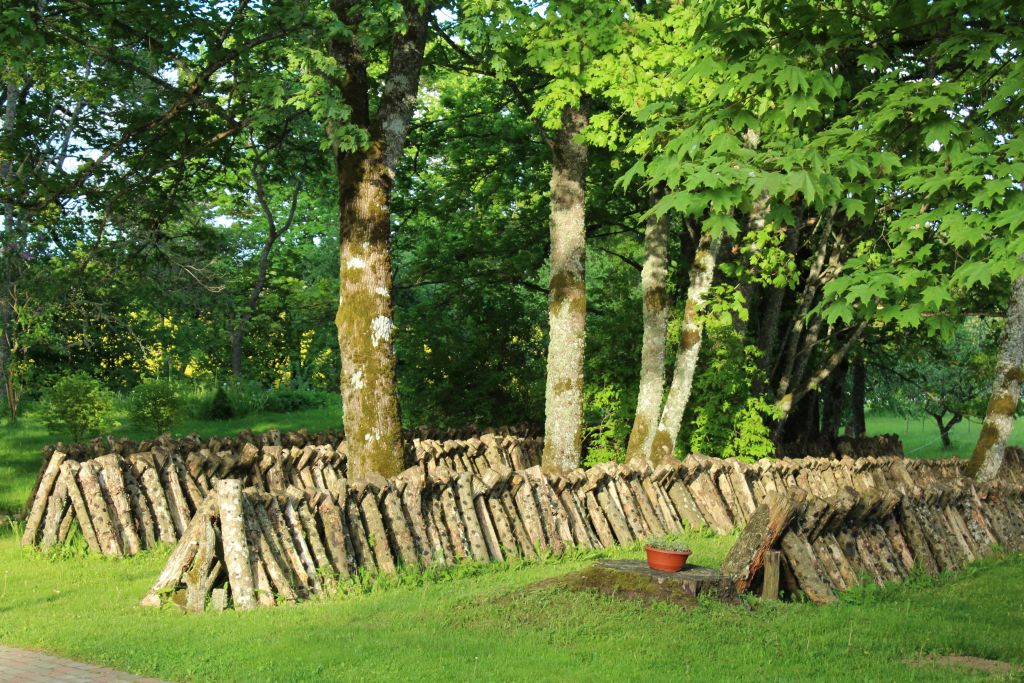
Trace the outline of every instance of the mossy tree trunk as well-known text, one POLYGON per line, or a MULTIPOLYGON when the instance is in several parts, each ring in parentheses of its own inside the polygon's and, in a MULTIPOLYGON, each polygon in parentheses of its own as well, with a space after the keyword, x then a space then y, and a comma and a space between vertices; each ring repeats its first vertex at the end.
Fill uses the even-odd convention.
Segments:
POLYGON ((1024 379, 1024 276, 1014 280, 1007 312, 1006 322, 998 356, 992 395, 988 404, 982 428, 968 467, 968 473, 980 481, 987 481, 996 478, 1003 461, 1007 442, 1013 429, 1014 419, 1021 393, 1021 384, 1024 379))
POLYGON ((349 122, 366 130, 368 142, 360 151, 337 153, 340 225, 340 289, 337 322, 341 367, 341 388, 350 477, 359 478, 371 473, 392 477, 404 468, 393 334, 392 273, 390 198, 396 166, 403 149, 416 99, 426 37, 426 10, 412 0, 403 3, 407 22, 405 31, 394 38, 376 112, 371 114, 371 98, 377 87, 369 77, 359 33, 360 24, 352 2, 334 0, 332 9, 351 32, 332 39, 332 54, 346 70, 347 79, 338 85, 351 112, 349 122))
POLYGON ((550 220, 551 268, 549 287, 549 338, 546 385, 544 467, 546 471, 563 472, 579 467, 581 460, 583 417, 584 367, 586 307, 585 278, 585 179, 587 164, 587 145, 576 139, 588 122, 585 108, 566 107, 562 114, 562 126, 550 141, 553 159, 550 188, 551 198, 550 220))
POLYGON ((703 334, 702 310, 706 296, 713 281, 722 235, 713 236, 703 231, 690 271, 690 278, 683 318, 683 329, 676 357, 672 383, 664 404, 656 433, 653 440, 649 459, 657 465, 672 459, 685 410, 691 391, 703 334))
MULTIPOLYGON (((644 458, 649 454, 660 416, 665 380, 665 364, 668 311, 667 279, 668 275, 668 250, 669 232, 667 215, 657 216, 652 215, 647 219, 644 244, 644 257, 641 279, 643 298, 643 333, 640 382, 636 412, 627 447, 627 461, 636 457, 644 458)), ((658 188, 651 193, 652 205, 662 196, 664 189, 658 188)))

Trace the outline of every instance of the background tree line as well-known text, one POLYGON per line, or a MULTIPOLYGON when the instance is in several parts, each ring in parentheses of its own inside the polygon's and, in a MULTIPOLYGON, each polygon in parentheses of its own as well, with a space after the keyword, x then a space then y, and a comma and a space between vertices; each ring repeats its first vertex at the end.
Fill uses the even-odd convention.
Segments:
POLYGON ((776 443, 863 433, 865 406, 931 414, 941 436, 963 417, 987 415, 977 466, 1004 446, 1018 402, 1024 346, 1024 204, 1021 145, 1024 32, 1012 2, 903 1, 894 3, 656 2, 347 1, 268 4, 64 0, 10 4, 1 13, 2 58, 0 360, 8 418, 67 373, 82 371, 121 391, 156 377, 257 392, 253 385, 341 393, 355 472, 401 468, 400 425, 535 422, 546 426, 546 464, 559 469, 629 454, 657 461, 690 450, 754 458, 772 454, 776 443))

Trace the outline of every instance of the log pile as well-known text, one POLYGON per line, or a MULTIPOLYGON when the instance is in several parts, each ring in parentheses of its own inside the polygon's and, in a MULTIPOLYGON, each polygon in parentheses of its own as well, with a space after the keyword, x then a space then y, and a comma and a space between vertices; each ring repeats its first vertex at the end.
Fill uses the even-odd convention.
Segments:
MULTIPOLYGON (((139 444, 127 441, 101 443, 97 440, 91 447, 69 448, 70 453, 55 449, 48 454, 31 498, 22 543, 45 549, 64 542, 76 522, 90 550, 107 555, 131 555, 160 543, 176 543, 199 506, 218 480, 231 477, 265 492, 282 493, 290 487, 326 491, 346 476, 347 456, 344 441, 333 445, 334 432, 315 435, 270 431, 257 438, 245 433, 232 439, 167 439, 139 444), (149 447, 146 451, 123 453, 134 447, 149 447), (112 452, 95 455, 108 447, 112 452)), ((410 463, 428 473, 438 468, 481 473, 492 467, 524 469, 539 463, 542 443, 539 439, 491 433, 478 438, 444 441, 414 439, 409 456, 410 463)))
POLYGON ((791 595, 801 592, 816 604, 834 602, 837 593, 858 586, 865 578, 878 584, 907 579, 915 570, 931 574, 962 569, 966 564, 991 553, 995 544, 1012 551, 1024 551, 1024 486, 1001 483, 978 485, 966 479, 944 484, 935 483, 906 492, 846 487, 834 495, 824 497, 793 491, 788 498, 771 498, 757 510, 758 523, 750 523, 728 556, 722 572, 731 574, 740 592, 751 587, 763 563, 763 553, 771 547, 781 547, 783 586, 791 595), (779 524, 769 525, 766 520, 791 520, 780 533, 779 524))
POLYGON ((542 552, 562 553, 567 547, 605 548, 704 524, 727 532, 740 522, 747 528, 727 566, 746 577, 744 587, 751 586, 766 552, 781 543, 792 592, 798 588, 817 599, 849 586, 864 570, 885 581, 907 573, 911 531, 894 533, 902 518, 892 512, 906 500, 918 539, 945 539, 968 528, 974 541, 962 540, 971 551, 935 560, 937 568, 954 569, 983 552, 989 542, 1024 548, 1024 533, 1013 535, 1024 526, 1024 509, 1018 505, 1020 486, 977 488, 965 480, 942 481, 953 468, 947 465, 863 460, 842 476, 837 461, 787 462, 774 466, 755 466, 694 456, 681 463, 662 466, 605 464, 563 476, 545 475, 538 466, 519 471, 500 466, 478 473, 429 464, 410 468, 394 479, 373 478, 358 482, 339 479, 323 490, 290 486, 274 493, 222 479, 193 521, 144 603, 151 606, 169 598, 194 611, 223 604, 226 594, 237 607, 289 602, 330 592, 340 579, 360 570, 391 573, 404 566, 535 557, 542 552), (837 566, 833 552, 846 553, 842 573, 823 579, 817 573, 837 566), (235 580, 229 556, 236 551, 250 564, 235 580), (242 500, 225 509, 221 487, 230 485, 242 500), (226 533, 224 515, 240 508, 242 520, 226 533), (821 497, 800 490, 800 482, 817 487, 821 497), (872 549, 871 568, 859 558, 867 547, 872 549), (257 586, 255 603, 248 598, 250 580, 257 586), (909 481, 914 477, 930 482, 923 488, 909 481), (898 560, 904 570, 889 569, 898 560), (762 529, 754 541, 745 537, 762 529))

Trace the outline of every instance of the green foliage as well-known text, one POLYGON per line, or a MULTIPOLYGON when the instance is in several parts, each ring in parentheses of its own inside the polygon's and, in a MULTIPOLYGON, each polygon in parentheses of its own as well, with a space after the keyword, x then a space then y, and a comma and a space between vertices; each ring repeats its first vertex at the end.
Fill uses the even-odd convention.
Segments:
POLYGON ((43 420, 51 434, 60 437, 68 437, 74 442, 83 441, 86 437, 97 436, 117 426, 114 416, 114 396, 100 381, 82 372, 76 372, 64 376, 44 393, 42 410, 43 420))
POLYGON ((584 466, 590 466, 604 462, 622 462, 625 456, 626 444, 629 437, 629 423, 623 420, 621 392, 617 387, 608 386, 595 390, 587 389, 584 399, 585 421, 584 436, 584 466))
POLYGON ((679 441, 680 446, 694 452, 737 458, 749 462, 765 457, 771 457, 775 449, 767 423, 777 415, 775 407, 761 396, 752 395, 755 384, 764 380, 757 362, 759 355, 755 346, 745 344, 745 340, 735 331, 731 321, 713 318, 706 321, 705 339, 679 441))
POLYGON ((156 379, 146 381, 136 387, 131 393, 129 401, 129 419, 136 428, 148 430, 156 434, 161 434, 170 430, 183 417, 185 405, 176 385, 172 381, 156 379))
POLYGON ((266 396, 263 402, 263 410, 269 412, 286 413, 313 408, 322 407, 331 403, 337 396, 323 392, 316 391, 307 387, 295 386, 284 386, 270 389, 266 392, 266 396))
POLYGON ((672 551, 683 552, 691 550, 688 538, 677 534, 665 536, 648 540, 646 544, 656 549, 668 551, 672 551))
POLYGON ((227 391, 223 386, 219 386, 214 393, 209 405, 206 417, 216 420, 226 420, 235 417, 235 408, 231 399, 227 391))

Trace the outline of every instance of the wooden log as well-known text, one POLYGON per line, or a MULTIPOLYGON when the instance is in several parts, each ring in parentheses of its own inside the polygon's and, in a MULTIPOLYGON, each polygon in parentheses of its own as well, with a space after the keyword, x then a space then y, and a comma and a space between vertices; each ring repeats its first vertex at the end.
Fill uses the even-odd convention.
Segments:
POLYGON ((781 553, 777 550, 769 550, 765 552, 764 571, 761 598, 767 600, 777 600, 779 597, 780 579, 780 565, 781 553))
POLYGON ((239 610, 247 610, 256 607, 255 589, 249 548, 246 537, 242 506, 242 490, 241 481, 236 479, 220 479, 214 487, 217 494, 224 564, 227 570, 234 607, 239 610))
POLYGON ((104 491, 114 513, 115 528, 119 535, 124 552, 129 555, 137 554, 141 548, 141 542, 136 530, 135 522, 125 486, 120 463, 116 456, 97 457, 94 462, 99 469, 98 474, 102 492, 104 491))
POLYGON ((337 587, 338 572, 334 567, 328 554, 317 524, 306 499, 302 497, 294 500, 293 505, 305 534, 305 540, 315 566, 315 572, 321 583, 322 589, 330 593, 335 591, 337 587))
POLYGON ((624 545, 631 543, 636 538, 629 524, 617 499, 614 495, 610 480, 607 480, 594 489, 593 493, 614 535, 617 544, 624 545))
POLYGON ((484 501, 487 506, 497 534, 503 556, 509 558, 522 556, 515 537, 510 520, 500 499, 492 489, 489 495, 483 496, 479 499, 484 501))
POLYGON ((635 475, 624 477, 622 481, 629 487, 632 497, 637 503, 640 514, 651 533, 657 536, 664 536, 667 532, 667 527, 656 508, 656 506, 647 495, 646 491, 635 475))
POLYGON ((811 601, 820 604, 827 604, 835 602, 836 598, 833 592, 821 577, 812 553, 807 541, 792 531, 788 531, 781 536, 782 550, 786 557, 787 561, 795 576, 800 588, 811 601))
POLYGON ((101 490, 94 463, 90 461, 85 461, 80 464, 78 475, 79 482, 81 486, 84 501, 89 510, 89 515, 102 553, 109 556, 121 556, 123 552, 120 535, 115 529, 110 511, 101 490))
POLYGON ((512 477, 513 497, 518 513, 529 539, 529 546, 534 549, 545 549, 549 547, 540 518, 540 513, 532 489, 530 480, 516 472, 512 477))
POLYGON ((518 511, 512 491, 505 485, 497 499, 505 512, 519 549, 523 556, 529 559, 537 559, 537 554, 533 541, 524 524, 518 511))
POLYGON ((360 508, 368 534, 367 540, 372 549, 375 561, 379 570, 391 574, 396 573, 396 565, 390 545, 390 540, 381 515, 376 494, 368 485, 361 496, 357 485, 353 485, 354 496, 360 498, 360 508))
POLYGON ((272 527, 272 535, 282 557, 286 558, 288 567, 294 579, 293 584, 303 598, 314 591, 314 580, 309 574, 306 564, 295 546, 291 529, 285 517, 285 509, 286 493, 270 495, 266 500, 265 508, 268 519, 272 527))
POLYGON ((627 482, 617 476, 613 476, 608 479, 607 484, 610 495, 616 500, 634 536, 639 539, 648 538, 653 535, 651 529, 647 525, 639 510, 639 504, 635 499, 627 482))
POLYGON ((425 521, 429 518, 429 529, 433 530, 433 539, 435 543, 435 552, 440 551, 440 560, 449 565, 453 564, 457 558, 456 551, 451 539, 451 533, 448 528, 441 500, 441 489, 437 486, 432 484, 424 490, 430 493, 424 503, 425 521))
MULTIPOLYGON (((160 596, 176 588, 198 551, 200 539, 205 530, 206 519, 212 511, 218 508, 218 495, 210 495, 193 518, 169 558, 157 580, 140 603, 144 606, 157 607, 161 604, 160 596)), ((92 469, 89 462, 84 462, 80 473, 92 469)))
POLYGON ((150 548, 155 547, 158 535, 157 525, 148 500, 142 491, 142 487, 135 475, 133 468, 126 461, 122 470, 126 492, 130 501, 132 513, 140 536, 140 543, 142 548, 150 548))
POLYGON ((911 572, 914 566, 914 559, 898 522, 895 517, 890 516, 882 524, 885 535, 897 558, 902 569, 902 573, 906 576, 911 572))
POLYGON ((306 575, 310 591, 314 594, 321 594, 324 589, 324 578, 318 570, 316 561, 311 550, 297 507, 301 499, 301 490, 291 485, 279 502, 283 516, 289 535, 285 542, 290 541, 295 553, 301 562, 306 575))
POLYGON ((59 475, 48 499, 45 517, 42 527, 42 532, 37 546, 43 550, 49 549, 58 543, 61 524, 71 503, 64 480, 59 475))
POLYGON ((723 535, 731 532, 734 527, 733 521, 713 481, 707 473, 701 473, 690 484, 690 491, 693 499, 701 513, 701 515, 715 532, 723 535))
POLYGON ((418 566, 419 562, 419 554, 402 506, 400 494, 389 484, 380 494, 384 521, 389 535, 393 541, 402 564, 413 567, 418 566))
POLYGON ((905 496, 902 500, 896 516, 914 561, 924 571, 930 575, 935 575, 941 570, 929 546, 925 532, 915 511, 911 499, 905 496))
POLYGON ((841 581, 836 585, 842 590, 847 590, 859 584, 860 580, 856 570, 847 557, 843 553, 839 543, 833 534, 827 533, 818 537, 818 541, 823 545, 824 549, 828 552, 833 564, 838 571, 841 581))
POLYGON ((154 467, 150 463, 140 459, 134 462, 133 466, 148 499, 152 507, 159 540, 164 543, 171 544, 175 543, 178 537, 178 532, 171 513, 170 508, 158 475, 154 467))
POLYGON ((527 471, 527 475, 534 483, 534 492, 548 526, 547 536, 551 542, 553 550, 557 553, 564 552, 565 547, 574 543, 573 537, 568 518, 568 514, 551 485, 548 479, 542 472, 540 466, 536 466, 527 471))
POLYGON ((369 541, 360 505, 352 493, 347 496, 345 509, 350 539, 353 547, 353 555, 357 566, 371 572, 376 570, 376 562, 369 541))
MULTIPOLYGON (((306 586, 294 569, 293 560, 281 536, 275 519, 280 516, 275 494, 263 494, 251 506, 255 521, 258 527, 260 552, 265 559, 271 579, 274 583, 279 595, 287 601, 292 601, 307 594, 306 586), (276 564, 279 572, 270 571, 271 564, 276 564), (273 558, 273 563, 267 558, 273 558)), ((295 563, 302 569, 296 557, 295 563)))
POLYGON ((325 545, 330 557, 330 564, 337 573, 343 577, 349 577, 351 573, 350 558, 347 546, 345 525, 338 505, 329 497, 327 497, 318 504, 319 517, 323 526, 325 545))
POLYGON ((611 548, 617 543, 609 521, 601 507, 593 490, 588 490, 582 494, 585 516, 594 532, 597 540, 595 547, 600 548, 611 548))
POLYGON ((54 451, 51 455, 37 486, 22 538, 22 545, 35 545, 41 525, 49 503, 50 498, 59 476, 61 466, 67 457, 65 453, 54 451))
POLYGON ((96 535, 89 511, 78 483, 77 475, 80 469, 79 463, 66 460, 61 466, 59 475, 68 494, 75 512, 75 516, 90 551, 101 554, 103 552, 96 535))
POLYGON ((707 526, 707 522, 694 501, 686 484, 680 480, 675 480, 668 488, 669 497, 676 511, 682 520, 692 529, 700 529, 707 526))
POLYGON ((468 538, 471 557, 477 561, 485 562, 491 559, 480 522, 473 501, 472 473, 468 472, 461 472, 455 480, 458 506, 465 525, 466 533, 468 538))
POLYGON ((183 579, 186 589, 185 610, 193 613, 202 612, 205 608, 207 594, 205 590, 207 575, 212 565, 217 558, 216 549, 216 535, 208 516, 202 515, 200 519, 201 527, 197 543, 197 551, 195 557, 190 566, 184 573, 183 579))
POLYGON ((171 517, 179 537, 183 534, 191 516, 186 498, 181 486, 177 471, 171 464, 165 461, 163 465, 158 468, 168 502, 171 517))
POLYGON ((250 501, 248 497, 243 497, 243 510, 251 539, 255 539, 255 543, 250 541, 252 547, 258 551, 270 588, 278 598, 288 604, 295 604, 297 597, 294 585, 294 576, 287 565, 287 561, 277 544, 273 542, 272 528, 269 524, 269 518, 263 508, 264 500, 250 501))
POLYGON ((589 525, 584 519, 578 504, 574 497, 571 489, 567 486, 563 486, 556 494, 566 515, 573 538, 573 544, 583 548, 592 548, 596 546, 591 540, 593 533, 589 525))
POLYGON ((684 526, 683 520, 676 511, 665 489, 664 489, 650 477, 643 477, 641 483, 650 500, 656 505, 663 521, 667 532, 678 532, 682 530, 684 526))
POLYGON ((747 593, 764 564, 765 554, 774 547, 791 524, 798 508, 797 501, 773 493, 753 514, 739 538, 730 550, 721 567, 722 574, 731 578, 734 582, 738 594, 747 593))

